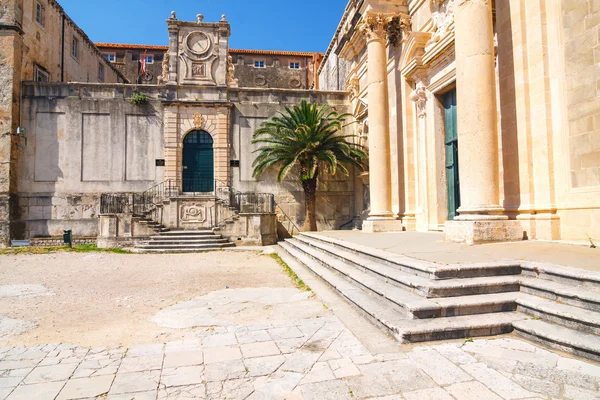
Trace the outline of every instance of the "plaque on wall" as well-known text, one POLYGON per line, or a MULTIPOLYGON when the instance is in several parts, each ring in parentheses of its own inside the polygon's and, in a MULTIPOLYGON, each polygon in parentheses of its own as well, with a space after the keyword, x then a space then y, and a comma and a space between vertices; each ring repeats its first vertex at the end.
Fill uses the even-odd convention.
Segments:
POLYGON ((155 161, 155 165, 157 166, 164 167, 165 165, 165 160, 163 159, 156 159, 155 161))
POLYGON ((240 167, 240 161, 238 160, 230 160, 230 166, 233 167, 240 167))

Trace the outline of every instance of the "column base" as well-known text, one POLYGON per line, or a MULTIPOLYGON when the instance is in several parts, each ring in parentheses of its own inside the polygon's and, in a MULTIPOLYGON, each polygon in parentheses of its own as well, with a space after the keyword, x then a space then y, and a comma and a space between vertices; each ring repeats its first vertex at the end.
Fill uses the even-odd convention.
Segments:
POLYGON ((405 231, 401 221, 397 219, 368 219, 363 222, 362 227, 362 231, 367 233, 388 232, 405 231))
POLYGON ((460 243, 465 243, 469 245, 491 242, 518 241, 522 241, 524 237, 523 227, 519 221, 511 220, 455 220, 445 222, 444 231, 445 241, 460 243))

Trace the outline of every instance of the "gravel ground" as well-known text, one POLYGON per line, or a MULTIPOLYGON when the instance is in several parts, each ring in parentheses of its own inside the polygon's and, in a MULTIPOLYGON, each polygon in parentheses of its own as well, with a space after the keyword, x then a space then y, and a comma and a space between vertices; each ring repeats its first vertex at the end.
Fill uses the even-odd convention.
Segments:
POLYGON ((59 342, 76 344, 82 346, 128 346, 140 343, 162 342, 179 339, 185 335, 186 329, 175 330, 158 326, 148 319, 164 308, 218 290, 229 288, 287 288, 295 287, 275 260, 267 256, 249 252, 216 252, 200 254, 155 255, 98 253, 58 253, 39 255, 22 255, 0 256, 0 317, 35 323, 36 327, 20 335, 3 338, 0 334, 0 346, 32 345, 59 342), (44 285, 48 293, 37 287, 37 291, 32 291, 30 287, 13 285, 44 285))

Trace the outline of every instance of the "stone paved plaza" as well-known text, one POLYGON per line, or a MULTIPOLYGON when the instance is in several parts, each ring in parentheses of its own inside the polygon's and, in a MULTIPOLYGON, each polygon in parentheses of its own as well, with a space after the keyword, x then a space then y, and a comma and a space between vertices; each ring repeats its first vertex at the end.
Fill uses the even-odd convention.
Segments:
MULTIPOLYGON (((0 313, 0 324, 12 321, 25 325, 4 332, 0 339, 0 400, 69 399, 151 400, 164 399, 371 399, 402 400, 600 399, 600 365, 551 351, 512 336, 407 345, 399 345, 350 307, 323 284, 305 275, 306 271, 296 270, 315 292, 294 288, 279 266, 266 256, 248 255, 246 261, 264 269, 265 281, 246 275, 245 269, 236 270, 236 287, 200 291, 173 299, 186 276, 174 269, 172 279, 162 281, 161 301, 150 307, 132 306, 129 310, 155 327, 154 340, 133 342, 120 345, 123 320, 111 325, 115 332, 106 338, 107 347, 93 345, 97 339, 90 331, 106 329, 102 324, 85 326, 75 344, 34 342, 36 337, 46 338, 51 330, 58 339, 64 332, 73 337, 53 305, 47 312, 54 315, 52 324, 42 323, 37 314, 11 314, 10 309, 20 302, 38 301, 30 305, 39 311, 54 301, 75 302, 79 292, 67 293, 54 282, 31 275, 11 279, 14 285, 0 285, 0 298, 10 299, 0 313), (15 290, 16 279, 31 286, 15 290), (259 286, 270 281, 271 287, 259 286)), ((125 267, 112 270, 111 290, 129 290, 134 297, 147 283, 138 288, 122 278, 136 272, 136 263, 149 267, 159 256, 132 255, 125 267)), ((199 283, 207 279, 215 264, 210 257, 197 256, 190 264, 199 283)), ((47 260, 36 267, 52 273, 55 263, 68 265, 87 256, 65 256, 58 254, 51 258, 33 257, 28 260, 47 260)), ((125 256, 106 255, 101 258, 84 258, 94 268, 113 265, 125 256)), ((85 312, 86 304, 108 296, 105 288, 89 284, 90 297, 78 305, 85 312)), ((82 274, 91 273, 84 270, 62 278, 66 285, 76 286, 82 274)), ((219 253, 224 266, 239 255, 219 253)))
POLYGON ((152 319, 161 326, 189 326, 197 324, 196 320, 208 320, 214 327, 194 329, 184 339, 165 343, 143 344, 130 347, 88 348, 67 344, 51 344, 0 349, 0 399, 16 400, 43 399, 100 399, 123 400, 188 399, 299 399, 314 400, 363 398, 420 400, 469 399, 485 400, 506 399, 599 399, 600 367, 584 361, 562 356, 512 337, 413 346, 394 353, 372 354, 336 316, 294 319, 295 315, 262 323, 219 325, 228 321, 225 312, 237 313, 250 303, 264 304, 266 310, 287 305, 293 310, 295 303, 308 301, 318 303, 318 299, 309 299, 310 293, 289 289, 244 289, 214 292, 206 297, 166 308, 152 319))

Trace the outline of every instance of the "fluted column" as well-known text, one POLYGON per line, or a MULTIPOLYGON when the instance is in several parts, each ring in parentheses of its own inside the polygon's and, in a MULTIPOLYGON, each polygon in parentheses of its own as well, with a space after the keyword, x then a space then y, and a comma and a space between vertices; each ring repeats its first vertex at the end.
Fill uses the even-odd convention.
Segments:
POLYGON ((392 212, 392 191, 389 125, 389 107, 387 69, 387 25, 392 22, 392 18, 383 14, 367 11, 360 28, 366 34, 368 57, 368 107, 369 129, 369 175, 371 211, 368 219, 363 225, 363 230, 373 232, 378 231, 401 230, 401 225, 392 212))
POLYGON ((461 205, 458 210, 459 214, 454 221, 447 221, 444 228, 446 240, 471 244, 498 241, 514 241, 523 239, 523 229, 518 221, 509 221, 499 203, 498 147, 496 86, 494 40, 491 0, 456 0, 454 8, 455 28, 458 148, 461 205))
POLYGON ((458 220, 487 219, 506 219, 499 204, 497 110, 495 68, 494 41, 491 0, 458 0, 455 4, 455 18, 457 66, 457 104, 460 182, 461 198, 458 220))

